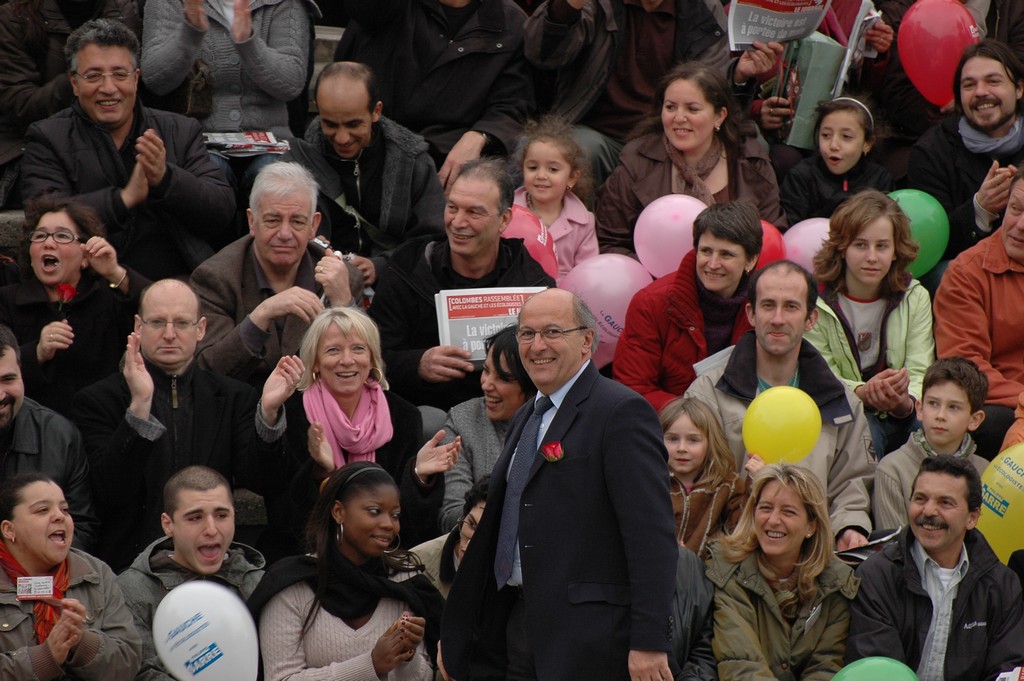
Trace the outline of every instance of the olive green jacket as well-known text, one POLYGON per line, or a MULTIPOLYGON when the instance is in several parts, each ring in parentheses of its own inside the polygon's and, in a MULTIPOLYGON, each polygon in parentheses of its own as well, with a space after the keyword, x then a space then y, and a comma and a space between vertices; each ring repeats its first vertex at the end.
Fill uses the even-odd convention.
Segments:
POLYGON ((854 576, 851 568, 833 558, 818 579, 819 589, 811 602, 803 606, 795 623, 791 625, 783 618, 769 584, 759 571, 753 553, 737 565, 724 560, 719 545, 712 545, 707 572, 708 579, 715 585, 713 650, 718 663, 719 678, 735 681, 760 680, 771 681, 828 680, 842 668, 850 620, 849 603, 856 595, 860 580, 854 576))

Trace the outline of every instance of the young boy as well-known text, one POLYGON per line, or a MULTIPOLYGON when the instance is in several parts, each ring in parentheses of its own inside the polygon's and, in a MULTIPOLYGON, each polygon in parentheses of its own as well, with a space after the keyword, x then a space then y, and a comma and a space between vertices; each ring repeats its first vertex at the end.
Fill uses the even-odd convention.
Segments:
POLYGON ((989 462, 974 453, 976 446, 969 433, 977 429, 984 419, 983 404, 988 391, 988 380, 973 361, 960 357, 952 357, 938 360, 928 368, 923 381, 923 398, 917 405, 917 417, 923 427, 912 434, 906 444, 880 460, 875 471, 873 514, 875 528, 892 529, 908 524, 907 506, 914 480, 925 457, 941 454, 949 454, 968 459, 981 474, 989 462))

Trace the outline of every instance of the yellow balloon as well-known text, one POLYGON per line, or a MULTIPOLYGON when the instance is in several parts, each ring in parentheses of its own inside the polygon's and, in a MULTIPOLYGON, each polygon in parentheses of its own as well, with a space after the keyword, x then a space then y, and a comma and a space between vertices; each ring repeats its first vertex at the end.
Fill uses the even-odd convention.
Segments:
POLYGON ((742 428, 743 440, 748 452, 762 457, 766 463, 788 462, 795 463, 801 460, 813 449, 819 438, 822 426, 820 413, 813 399, 806 393, 798 388, 787 386, 777 386, 764 391, 751 402, 746 412, 742 428))
POLYGON ((1024 534, 1020 531, 1024 523, 1024 442, 1005 449, 987 466, 982 476, 983 503, 978 528, 1004 564, 1015 550, 1024 549, 1024 534))

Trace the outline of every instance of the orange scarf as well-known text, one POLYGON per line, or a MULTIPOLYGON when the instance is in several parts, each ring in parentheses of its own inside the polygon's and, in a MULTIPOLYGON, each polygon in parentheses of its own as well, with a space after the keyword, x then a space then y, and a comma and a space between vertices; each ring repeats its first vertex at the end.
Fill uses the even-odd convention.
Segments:
MULTIPOLYGON (((37 641, 40 645, 45 642, 56 622, 59 616, 59 609, 41 601, 36 601, 34 605, 34 623, 33 627, 37 641)), ((30 576, 27 572, 9 551, 5 542, 0 541, 0 565, 16 589, 17 578, 30 576)), ((69 585, 70 572, 68 559, 63 560, 51 575, 53 579, 53 599, 62 600, 69 585)))

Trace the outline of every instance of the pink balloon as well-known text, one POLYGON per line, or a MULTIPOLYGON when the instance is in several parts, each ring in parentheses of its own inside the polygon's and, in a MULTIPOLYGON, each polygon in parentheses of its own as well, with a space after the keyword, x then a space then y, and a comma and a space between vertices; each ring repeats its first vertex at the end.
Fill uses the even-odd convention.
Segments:
POLYGON ((965 48, 979 41, 980 33, 969 11, 958 0, 918 0, 906 12, 900 24, 897 41, 900 60, 908 77, 919 92, 931 103, 941 107, 952 101, 954 94, 953 81, 958 63, 965 48))
POLYGON ((829 235, 829 219, 817 217, 804 220, 790 227, 782 237, 785 244, 786 258, 802 266, 813 274, 814 270, 813 259, 829 235))
POLYGON ((682 259, 693 247, 693 221, 707 207, 704 203, 693 197, 681 194, 671 194, 659 198, 648 205, 637 219, 633 237, 635 250, 640 261, 650 274, 657 278, 676 271, 682 259))
POLYGON ((596 317, 599 334, 599 344, 593 359, 598 368, 611 363, 618 339, 624 326, 627 308, 633 296, 642 288, 651 283, 652 278, 643 265, 631 258, 618 254, 600 254, 578 264, 560 281, 559 287, 573 292, 586 302, 596 317))
POLYGON ((512 218, 509 225, 502 234, 502 238, 520 238, 524 240, 524 244, 530 255, 541 265, 545 272, 553 278, 557 278, 558 272, 558 266, 554 248, 554 242, 548 230, 537 216, 526 208, 518 205, 512 205, 512 218))

